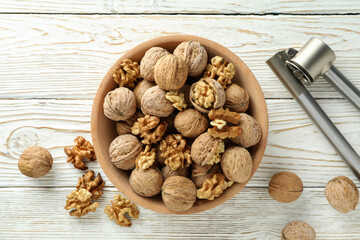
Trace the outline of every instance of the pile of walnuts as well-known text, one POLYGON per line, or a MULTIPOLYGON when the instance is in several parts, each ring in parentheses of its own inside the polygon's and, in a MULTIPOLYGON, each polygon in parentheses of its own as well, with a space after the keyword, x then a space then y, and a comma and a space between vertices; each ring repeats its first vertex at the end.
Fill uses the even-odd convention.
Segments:
POLYGON ((143 197, 152 197, 161 193, 164 204, 172 211, 185 211, 191 208, 197 199, 213 200, 234 184, 246 182, 250 178, 253 167, 252 157, 246 148, 252 147, 260 141, 261 131, 259 124, 254 118, 245 113, 249 106, 249 93, 233 81, 236 76, 235 66, 217 55, 208 61, 207 51, 199 42, 189 41, 178 45, 172 54, 161 47, 150 48, 142 58, 140 64, 129 59, 124 60, 113 71, 114 80, 120 86, 109 92, 104 99, 104 114, 115 122, 119 136, 114 139, 109 148, 109 154, 112 162, 117 168, 131 172, 129 182, 135 192, 143 197))

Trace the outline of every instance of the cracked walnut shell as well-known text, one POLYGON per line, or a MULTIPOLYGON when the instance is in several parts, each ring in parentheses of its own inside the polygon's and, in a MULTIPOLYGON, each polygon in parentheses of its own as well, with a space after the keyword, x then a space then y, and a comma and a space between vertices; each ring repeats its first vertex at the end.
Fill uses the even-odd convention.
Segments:
POLYGON ((256 120, 251 116, 245 113, 239 113, 240 115, 240 120, 241 134, 236 137, 230 139, 232 142, 245 148, 248 148, 255 145, 260 141, 261 137, 261 130, 260 126, 256 120))
POLYGON ((166 50, 160 47, 153 47, 146 51, 146 52, 141 60, 140 65, 140 71, 141 75, 145 80, 150 81, 154 81, 154 68, 157 61, 164 56, 171 54, 166 50))
POLYGON ((302 193, 303 189, 303 184, 300 178, 295 174, 290 172, 284 171, 285 172, 280 172, 273 175, 269 183, 269 188, 268 188, 270 196, 274 199, 280 202, 287 203, 292 202, 299 198, 302 193))
POLYGON ((173 134, 171 135, 167 135, 165 139, 161 141, 160 146, 160 157, 164 159, 165 159, 165 164, 169 166, 173 171, 177 170, 179 168, 183 168, 188 167, 192 164, 190 153, 190 148, 187 144, 185 139, 179 134, 173 134))
POLYGON ((221 195, 225 189, 232 186, 233 182, 231 181, 226 181, 225 176, 221 173, 217 173, 212 176, 214 177, 205 180, 201 188, 197 190, 197 198, 202 199, 213 200, 217 197, 221 195))
POLYGON ((155 84, 156 83, 145 80, 142 80, 135 86, 134 91, 133 90, 136 100, 137 108, 140 109, 141 109, 141 101, 142 97, 146 91, 150 88, 155 86, 155 84))
POLYGON ((111 205, 106 205, 104 209, 104 213, 108 215, 108 216, 111 220, 115 220, 118 225, 126 227, 131 227, 132 223, 126 216, 126 214, 130 216, 131 218, 136 219, 138 218, 140 212, 139 211, 137 207, 134 203, 130 202, 130 200, 124 197, 120 194, 118 194, 114 196, 113 201, 111 201, 111 205))
POLYGON ((168 125, 166 121, 164 121, 160 122, 160 118, 159 118, 155 116, 146 115, 145 117, 141 118, 139 118, 137 122, 135 122, 132 128, 132 134, 136 135, 140 135, 141 138, 143 138, 142 141, 143 144, 151 144, 156 143, 161 140, 166 131, 168 125))
POLYGON ((249 106, 249 96, 248 92, 235 83, 233 83, 227 87, 225 91, 226 97, 226 99, 224 107, 228 108, 232 111, 234 111, 240 113, 246 112, 249 106))
POLYGON ((154 166, 152 166, 146 169, 140 169, 135 168, 132 172, 129 179, 130 184, 133 190, 138 194, 144 197, 151 197, 156 195, 161 192, 161 188, 163 183, 163 179, 160 170, 154 166))
POLYGON ((154 163, 156 159, 156 150, 155 148, 151 148, 151 145, 146 145, 145 149, 140 154, 137 158, 136 161, 136 168, 146 169, 152 166, 154 163))
POLYGON ((136 101, 135 96, 133 92, 127 88, 123 87, 119 87, 112 91, 109 91, 105 97, 103 105, 104 112, 105 116, 114 121, 121 121, 129 119, 136 111, 136 101))
POLYGON ((132 132, 131 128, 138 119, 144 117, 144 115, 140 112, 135 112, 135 114, 130 118, 124 121, 122 121, 116 122, 116 128, 118 135, 129 134, 133 133, 132 132))
POLYGON ((23 174, 29 177, 38 178, 45 176, 50 170, 52 168, 53 160, 52 156, 48 150, 42 147, 38 146, 34 146, 26 148, 20 156, 20 158, 18 162, 18 167, 22 174, 23 174))
POLYGON ((196 187, 194 183, 189 179, 185 177, 181 176, 173 176, 166 179, 162 187, 162 199, 166 207, 173 211, 179 212, 180 211, 186 211, 192 207, 196 200, 196 187))
POLYGON ((197 164, 194 163, 192 166, 192 170, 191 177, 192 180, 195 184, 197 188, 201 188, 203 184, 205 181, 206 180, 213 177, 213 175, 217 173, 221 173, 221 170, 218 164, 211 165, 207 165, 201 166, 197 164))
POLYGON ((355 209, 359 202, 359 192, 356 186, 353 181, 348 178, 344 176, 339 176, 329 181, 325 189, 325 195, 331 206, 338 211, 343 213, 347 213, 355 209))
POLYGON ((144 115, 150 115, 160 117, 167 117, 174 111, 174 107, 170 101, 166 99, 166 93, 168 93, 157 86, 154 86, 145 91, 144 95, 142 96, 141 103, 141 109, 144 115))
POLYGON ((185 137, 195 138, 197 137, 208 129, 208 119, 202 114, 198 111, 194 109, 187 109, 183 111, 178 113, 175 118, 174 123, 176 129, 179 133, 185 137))
POLYGON ((102 189, 103 189, 105 185, 105 180, 104 182, 99 172, 95 178, 94 179, 95 174, 94 171, 90 170, 77 180, 79 181, 78 182, 76 188, 77 190, 81 189, 85 189, 91 193, 92 194, 91 198, 95 200, 99 199, 102 195, 103 193, 102 189))
POLYGON ((305 222, 301 221, 294 221, 286 224, 284 228, 282 230, 281 240, 314 240, 316 239, 316 235, 315 231, 310 225, 305 222))
POLYGON ((222 107, 225 103, 226 97, 225 92, 223 88, 216 80, 209 78, 202 78, 197 82, 192 85, 190 91, 190 100, 194 107, 199 111, 203 113, 208 113, 212 108, 215 109, 222 107))
POLYGON ((71 146, 73 147, 65 147, 64 150, 65 154, 68 156, 67 161, 73 163, 75 168, 83 170, 85 170, 88 168, 84 162, 83 161, 85 158, 91 161, 95 161, 96 160, 96 156, 92 144, 84 138, 80 136, 79 136, 74 139, 75 145, 71 146))
POLYGON ((155 81, 160 88, 167 91, 172 90, 177 90, 181 88, 185 83, 187 79, 188 75, 188 68, 184 60, 181 58, 171 54, 169 54, 159 59, 155 65, 154 72, 154 77, 155 81))
POLYGON ((214 137, 223 139, 228 138, 232 138, 236 137, 240 135, 242 130, 240 126, 227 126, 228 122, 230 124, 239 125, 240 121, 240 117, 239 113, 235 112, 231 112, 228 108, 224 110, 225 109, 221 108, 216 110, 214 109, 210 110, 209 115, 208 113, 209 119, 213 120, 210 124, 215 127, 213 128, 209 128, 208 131, 209 134, 214 137))
POLYGON ((235 68, 233 64, 231 63, 227 63, 225 60, 222 64, 223 58, 219 56, 216 56, 211 59, 211 64, 208 64, 204 73, 204 77, 208 77, 214 79, 218 82, 226 89, 228 84, 229 85, 232 83, 232 79, 235 74, 235 68))
POLYGON ((114 139, 110 145, 109 150, 110 159, 111 161, 117 168, 125 170, 129 170, 135 168, 136 164, 136 158, 138 157, 142 150, 142 145, 138 139, 133 135, 129 134, 125 134, 119 136, 114 139))
POLYGON ((79 217, 83 216, 87 214, 91 211, 91 212, 95 212, 98 207, 99 207, 99 203, 97 202, 91 203, 91 198, 92 194, 87 190, 83 188, 79 189, 71 192, 72 193, 67 196, 68 200, 66 202, 65 210, 72 210, 68 213, 72 216, 76 216, 79 217))
POLYGON ((140 71, 140 67, 138 63, 133 61, 129 59, 126 59, 121 62, 119 66, 114 68, 113 71, 113 78, 115 82, 119 84, 120 87, 126 87, 131 88, 131 89, 135 87, 135 83, 137 79, 141 78, 140 71))
POLYGON ((191 157, 194 162, 199 165, 203 166, 207 164, 210 165, 216 164, 216 163, 220 162, 221 158, 221 153, 225 152, 225 147, 224 143, 221 139, 215 138, 210 135, 206 132, 196 138, 191 147, 191 157))
POLYGON ((183 42, 178 45, 174 51, 173 54, 183 59, 187 65, 188 67, 188 72, 189 76, 194 77, 199 76, 204 70, 207 64, 208 57, 207 53, 205 49, 199 42, 193 41, 186 41, 188 42, 183 42))
POLYGON ((242 183, 247 181, 250 178, 252 171, 253 166, 251 154, 244 148, 236 146, 232 146, 225 151, 222 157, 221 163, 221 167, 226 178, 230 180, 238 183, 242 183))
POLYGON ((182 111, 187 108, 187 106, 185 98, 184 93, 177 91, 170 91, 166 93, 166 99, 170 101, 172 103, 173 107, 180 111, 182 111))

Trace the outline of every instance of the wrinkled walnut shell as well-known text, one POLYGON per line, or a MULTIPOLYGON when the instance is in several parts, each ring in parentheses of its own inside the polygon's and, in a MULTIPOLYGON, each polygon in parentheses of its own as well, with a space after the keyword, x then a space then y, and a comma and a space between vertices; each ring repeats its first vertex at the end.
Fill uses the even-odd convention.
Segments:
POLYGON ((165 165, 161 170, 162 176, 164 180, 172 176, 181 176, 188 177, 189 173, 189 168, 181 168, 181 167, 174 171, 167 165, 165 165))
POLYGON ((214 175, 214 174, 222 172, 218 164, 213 165, 209 165, 201 166, 197 164, 193 164, 191 178, 192 180, 195 184, 197 188, 201 188, 206 179, 209 179, 213 177, 214 175))
POLYGON ((301 180, 296 174, 289 172, 283 171, 285 172, 280 172, 273 175, 269 183, 269 186, 268 191, 272 198, 280 202, 287 203, 294 201, 299 198, 302 193, 303 189, 303 184, 301 180))
POLYGON ((282 230, 282 235, 281 240, 315 240, 316 238, 316 234, 314 229, 308 224, 302 221, 293 221, 295 222, 290 222, 287 224, 285 226, 282 230))
POLYGON ((219 144, 220 144, 221 140, 213 137, 211 136, 206 132, 196 138, 191 147, 191 157, 194 162, 199 165, 203 166, 207 164, 212 158, 215 154, 219 144))
POLYGON ((176 211, 185 211, 191 208, 195 202, 197 193, 195 184, 189 179, 185 177, 181 176, 173 176, 166 179, 162 187, 162 198, 165 206, 171 210, 176 211))
POLYGON ((187 79, 188 73, 188 69, 186 64, 184 60, 174 55, 170 54, 159 59, 156 64, 154 70, 154 77, 155 81, 160 88, 164 90, 177 90, 181 88, 185 83, 187 79))
POLYGON ((138 139, 133 135, 129 134, 125 134, 119 136, 114 139, 110 145, 109 150, 110 159, 111 161, 117 168, 125 170, 129 170, 135 168, 136 163, 136 159, 141 152, 142 150, 142 145, 138 139))
POLYGON ((145 91, 145 92, 141 100, 141 109, 144 115, 150 115, 160 117, 168 117, 174 110, 174 108, 171 102, 166 99, 166 91, 162 90, 159 86, 154 86, 145 91))
POLYGON ((245 113, 240 113, 240 117, 241 134, 238 136, 234 138, 229 138, 232 142, 245 148, 248 148, 255 145, 260 141, 261 137, 261 130, 260 126, 256 120, 252 117, 249 115, 245 113))
POLYGON ((198 111, 194 109, 187 109, 183 111, 178 113, 175 118, 174 125, 176 129, 179 133, 185 137, 195 138, 199 136, 199 135, 207 130, 209 125, 209 122, 206 116, 205 116, 198 111))
POLYGON ((153 47, 148 50, 147 50, 140 63, 140 73, 143 78, 148 81, 154 81, 154 68, 157 61, 164 56, 171 54, 168 51, 160 47, 153 47))
POLYGON ((129 179, 130 184, 133 190, 138 194, 145 197, 151 197, 156 195, 161 192, 161 188, 163 183, 163 179, 161 173, 159 169, 153 166, 151 166, 151 167, 144 170, 145 169, 137 169, 135 168, 132 172, 129 179))
POLYGON ((227 179, 235 182, 242 183, 246 181, 250 178, 253 166, 252 158, 249 152, 244 148, 236 146, 232 146, 225 151, 222 157, 221 164, 221 168, 223 172, 227 179))
POLYGON ((119 87, 112 91, 108 92, 104 100, 103 109, 104 107, 104 112, 105 116, 114 121, 118 121, 125 120, 129 119, 136 111, 136 101, 134 93, 129 89, 124 87, 119 87))
POLYGON ((143 80, 139 82, 134 89, 134 93, 136 100, 137 108, 140 109, 141 109, 141 99, 147 89, 148 90, 150 88, 155 86, 155 84, 156 83, 145 80, 143 80))
POLYGON ((145 117, 144 116, 143 114, 139 112, 135 112, 135 114, 130 118, 124 121, 122 121, 116 122, 116 128, 118 135, 129 134, 133 133, 131 129, 133 125, 137 120, 139 118, 145 117))
POLYGON ((18 167, 22 174, 23 174, 29 177, 38 178, 45 176, 50 170, 52 168, 53 160, 52 156, 48 150, 42 147, 38 146, 33 146, 26 148, 20 156, 20 158, 18 162, 18 167))
POLYGON ((188 72, 189 76, 194 77, 199 76, 204 70, 207 64, 208 57, 207 53, 205 49, 199 42, 193 41, 186 41, 188 42, 183 42, 177 46, 173 53, 174 55, 179 57, 183 59, 187 65, 188 67, 188 72))
POLYGON ((246 90, 245 90, 238 85, 233 83, 227 87, 225 91, 226 97, 226 99, 224 107, 228 108, 232 111, 238 112, 241 113, 246 112, 249 106, 249 95, 246 90))

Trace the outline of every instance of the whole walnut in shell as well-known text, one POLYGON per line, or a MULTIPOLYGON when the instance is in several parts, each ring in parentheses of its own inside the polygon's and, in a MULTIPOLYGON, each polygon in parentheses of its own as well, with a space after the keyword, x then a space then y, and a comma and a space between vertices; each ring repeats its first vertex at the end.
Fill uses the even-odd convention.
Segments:
POLYGON ((217 109, 221 107, 225 104, 226 97, 225 92, 222 86, 216 80, 209 78, 202 78, 197 82, 192 85, 190 91, 190 100, 193 106, 199 111, 203 113, 208 113, 212 109, 217 109))
POLYGON ((205 49, 199 42, 193 41, 186 41, 188 42, 183 42, 177 46, 173 53, 174 55, 179 57, 183 59, 187 65, 188 67, 188 72, 189 76, 194 77, 199 76, 204 70, 207 64, 208 57, 207 53, 205 49))
POLYGON ((268 190, 272 198, 280 202, 287 203, 294 201, 299 198, 302 193, 303 189, 303 184, 301 180, 296 174, 289 172, 283 171, 285 172, 280 172, 273 175, 270 181, 268 190))
POLYGON ((20 158, 18 162, 18 167, 22 174, 23 174, 29 177, 38 178, 45 176, 50 170, 52 168, 53 160, 52 156, 48 150, 42 147, 38 146, 33 146, 26 148, 20 156, 20 158))
POLYGON ((189 179, 185 177, 181 176, 173 176, 166 179, 162 187, 162 198, 165 206, 171 210, 176 211, 185 211, 191 208, 196 200, 197 193, 195 184, 189 179))
POLYGON ((154 86, 145 91, 144 95, 142 96, 141 103, 141 109, 144 115, 150 115, 160 117, 168 117, 174 110, 174 108, 171 102, 166 99, 166 91, 162 90, 159 86, 154 86))
POLYGON ((129 170, 135 168, 136 164, 136 159, 141 152, 142 150, 142 145, 138 139, 133 135, 129 134, 125 134, 119 136, 114 139, 110 145, 109 150, 110 159, 111 161, 117 168, 125 170, 129 170))
POLYGON ((240 118, 241 134, 238 136, 234 138, 229 138, 232 142, 245 148, 247 148, 255 145, 260 141, 261 137, 261 130, 260 126, 256 120, 252 117, 249 115, 245 113, 240 113, 240 118))
POLYGON ((215 164, 219 162, 220 162, 221 158, 220 154, 224 152, 224 143, 221 139, 215 138, 211 136, 206 132, 196 138, 191 147, 191 157, 194 162, 199 165, 202 166, 207 165, 205 164, 211 165, 215 164))
POLYGON ((145 197, 151 197, 156 195, 161 192, 161 188, 163 184, 163 179, 160 170, 154 166, 152 166, 146 169, 137 169, 135 168, 132 172, 129 179, 130 184, 133 190, 138 194, 145 197))
POLYGON ((130 118, 136 111, 136 101, 134 93, 129 89, 124 87, 119 87, 112 91, 108 92, 106 96, 105 97, 103 105, 104 111, 105 116, 114 121, 126 120, 130 118))
POLYGON ((249 106, 249 95, 246 90, 245 90, 238 85, 233 83, 227 87, 225 91, 226 97, 226 99, 224 107, 228 108, 232 111, 238 112, 241 113, 246 112, 249 106))
POLYGON ((147 89, 148 90, 150 88, 155 86, 155 84, 156 83, 145 80, 143 80, 139 82, 134 89, 134 93, 136 100, 137 108, 140 109, 141 109, 141 99, 147 89))
POLYGON ((174 55, 170 54, 159 59, 156 64, 154 70, 154 75, 155 81, 160 88, 164 90, 177 90, 181 88, 185 83, 187 79, 188 75, 188 68, 184 60, 174 55))
POLYGON ((252 158, 249 152, 244 148, 236 146, 232 146, 225 151, 222 157, 221 164, 221 168, 225 176, 231 181, 242 183, 246 181, 250 178, 253 166, 252 158))
POLYGON ((209 122, 206 116, 205 116, 198 111, 194 109, 187 109, 178 113, 176 116, 174 122, 175 129, 185 137, 189 137, 194 138, 198 137, 199 135, 207 130, 209 125, 209 122))
POLYGON ((353 181, 348 178, 344 176, 339 176, 329 181, 325 189, 325 195, 331 206, 338 211, 343 213, 347 213, 353 210, 357 207, 359 200, 359 192, 356 186, 353 181))
POLYGON ((201 166, 197 164, 193 164, 191 178, 193 182, 194 182, 197 188, 201 188, 206 179, 208 179, 212 178, 214 174, 222 172, 221 171, 220 166, 216 164, 214 165, 207 165, 201 166))
POLYGON ((282 230, 282 235, 281 240, 315 240, 316 238, 316 234, 313 228, 308 224, 302 221, 294 221, 286 224, 284 228, 282 230))
POLYGON ((181 167, 176 170, 171 170, 171 168, 167 165, 165 165, 161 170, 162 175, 164 180, 165 180, 169 177, 174 176, 181 176, 188 177, 189 173, 189 168, 183 168, 181 167))
POLYGON ((133 133, 131 129, 133 125, 139 118, 145 117, 144 116, 142 113, 138 112, 136 112, 132 117, 124 121, 122 121, 116 122, 116 128, 118 135, 129 134, 133 133))
POLYGON ((148 50, 147 50, 140 63, 140 73, 143 78, 148 81, 154 81, 154 68, 157 61, 164 56, 171 54, 166 50, 160 47, 153 47, 148 50))

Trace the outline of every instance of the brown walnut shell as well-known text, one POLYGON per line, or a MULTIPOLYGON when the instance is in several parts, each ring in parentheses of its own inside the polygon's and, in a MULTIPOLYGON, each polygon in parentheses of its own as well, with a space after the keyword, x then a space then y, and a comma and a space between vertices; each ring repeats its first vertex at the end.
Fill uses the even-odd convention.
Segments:
POLYGON ((201 188, 205 180, 212 178, 214 175, 214 174, 222 172, 218 164, 213 165, 209 165, 201 166, 197 164, 193 164, 192 167, 192 171, 191 178, 192 180, 195 184, 197 188, 201 188))
POLYGON ((252 158, 249 152, 244 148, 236 146, 232 146, 225 151, 222 157, 221 164, 221 168, 225 176, 231 181, 241 183, 245 182, 250 178, 253 166, 252 158))
POLYGON ((283 171, 285 172, 280 172, 273 175, 270 181, 269 186, 269 193, 273 199, 274 199, 280 202, 287 203, 294 201, 299 198, 302 193, 303 189, 303 184, 301 180, 296 174, 289 172, 283 171))
POLYGON ((174 171, 167 165, 165 165, 161 170, 162 176, 164 180, 172 176, 181 176, 188 177, 189 173, 189 168, 181 168, 181 167, 174 171))
POLYGON ((160 47, 153 47, 146 51, 146 52, 141 60, 140 65, 140 73, 143 78, 148 81, 154 81, 154 68, 157 61, 164 56, 171 54, 166 50, 160 47))
POLYGON ((214 156, 221 141, 220 139, 212 137, 206 132, 196 138, 191 147, 191 157, 194 162, 199 165, 202 166, 206 165, 212 158, 214 156))
POLYGON ((137 120, 139 118, 145 117, 144 116, 143 114, 139 112, 135 112, 135 114, 130 118, 124 121, 122 121, 116 122, 116 128, 118 135, 129 134, 133 133, 131 129, 133 125, 137 120))
POLYGON ((106 96, 105 97, 103 105, 104 111, 105 116, 114 121, 118 121, 125 120, 129 119, 136 111, 136 101, 134 93, 129 89, 124 87, 119 87, 112 91, 108 92, 106 96))
POLYGON ((209 122, 206 116, 202 114, 198 111, 194 109, 187 109, 183 111, 178 113, 175 118, 174 124, 176 129, 179 133, 185 137, 195 138, 197 137, 208 129, 209 123, 209 122))
POLYGON ((42 147, 38 146, 33 146, 26 148, 20 156, 20 158, 18 162, 18 167, 22 174, 23 174, 29 177, 38 178, 45 176, 50 170, 52 168, 53 160, 52 156, 48 150, 42 147))
POLYGON ((132 172, 129 179, 130 184, 134 191, 138 194, 145 197, 151 197, 156 195, 160 193, 163 182, 163 179, 161 173, 159 169, 153 166, 149 167, 151 168, 143 169, 139 168, 139 169, 135 168, 132 172))
POLYGON ((293 221, 295 222, 290 222, 287 224, 285 226, 282 230, 282 235, 281 240, 315 240, 316 238, 316 234, 314 229, 308 224, 302 221, 293 221))
POLYGON ((141 99, 147 89, 148 90, 150 88, 155 86, 155 84, 156 83, 145 80, 142 80, 136 85, 134 89, 134 93, 136 100, 137 108, 140 109, 141 109, 141 99))
POLYGON ((125 170, 129 170, 135 168, 136 159, 141 152, 142 150, 142 145, 138 139, 133 135, 129 134, 125 134, 119 136, 114 139, 110 145, 109 149, 109 153, 111 161, 117 168, 125 170))
POLYGON ((145 91, 145 92, 141 100, 141 109, 144 115, 150 115, 160 117, 168 117, 174 110, 174 108, 171 102, 166 99, 166 91, 162 90, 159 86, 154 86, 145 91))
POLYGON ((227 87, 225 91, 226 97, 225 106, 223 107, 228 108, 232 111, 238 112, 241 113, 246 112, 249 106, 249 95, 246 90, 245 90, 238 85, 233 83, 227 87))
POLYGON ((232 142, 245 148, 248 148, 255 145, 260 141, 261 137, 261 129, 259 123, 251 116, 245 113, 240 113, 240 118, 241 134, 238 136, 234 138, 229 138, 232 142))

